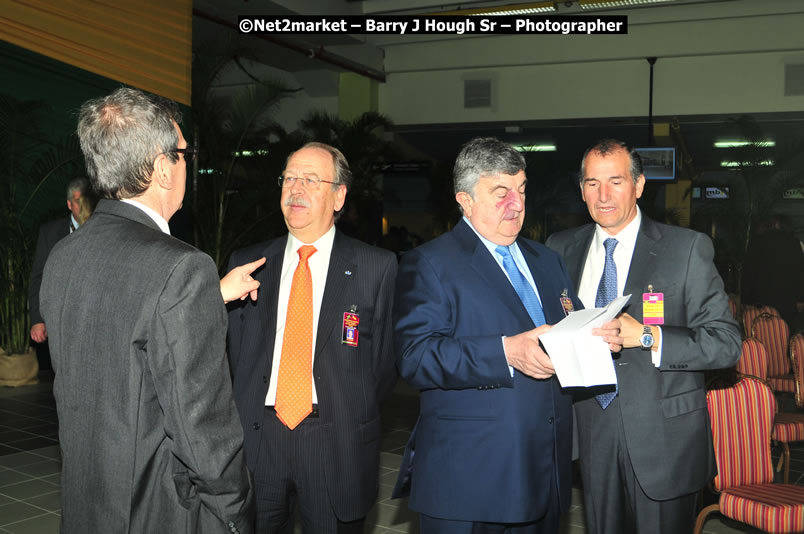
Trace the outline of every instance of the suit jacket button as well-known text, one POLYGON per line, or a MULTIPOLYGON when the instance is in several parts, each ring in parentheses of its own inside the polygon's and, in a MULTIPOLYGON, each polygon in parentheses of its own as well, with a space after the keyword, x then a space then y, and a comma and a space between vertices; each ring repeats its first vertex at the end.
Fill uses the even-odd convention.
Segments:
POLYGON ((255 430, 259 430, 260 428, 260 424, 256 422, 254 423, 253 424, 253 429, 255 430))
POLYGON ((236 525, 234 523, 233 521, 229 521, 228 524, 229 527, 232 528, 236 525))
POLYGON ((262 379, 265 384, 269 383, 268 382, 268 380, 267 376, 263 376, 262 379))
POLYGON ((554 422, 554 416, 553 418, 552 416, 548 418, 548 422, 549 424, 553 424, 554 422))

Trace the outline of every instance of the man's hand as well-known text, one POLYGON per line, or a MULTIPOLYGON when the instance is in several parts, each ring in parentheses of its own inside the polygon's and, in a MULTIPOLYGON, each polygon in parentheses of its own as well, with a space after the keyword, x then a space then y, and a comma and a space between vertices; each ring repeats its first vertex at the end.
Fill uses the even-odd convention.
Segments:
POLYGON ((513 336, 504 338, 504 349, 509 365, 526 375, 539 379, 549 378, 556 373, 549 356, 544 352, 539 344, 539 336, 551 329, 552 325, 543 325, 532 330, 513 336))
POLYGON ((37 323, 32 325, 30 333, 32 340, 38 343, 44 343, 47 339, 47 331, 46 327, 44 323, 37 323))
POLYGON ((266 258, 264 257, 252 262, 234 268, 221 279, 220 284, 221 292, 225 303, 238 299, 243 300, 249 296, 253 301, 257 301, 257 290, 260 284, 250 276, 252 272, 265 263, 266 258))
POLYGON ((604 341, 608 343, 611 352, 618 352, 622 350, 624 341, 621 331, 622 325, 619 319, 616 318, 600 326, 600 328, 592 329, 591 334, 602 337, 604 341))
MULTIPOLYGON (((618 317, 621 323, 621 334, 623 341, 623 346, 627 348, 637 347, 641 347, 640 338, 643 334, 643 324, 639 322, 627 313, 623 313, 618 317)), ((654 345, 652 350, 656 351, 659 345, 659 328, 651 327, 654 338, 654 345)))

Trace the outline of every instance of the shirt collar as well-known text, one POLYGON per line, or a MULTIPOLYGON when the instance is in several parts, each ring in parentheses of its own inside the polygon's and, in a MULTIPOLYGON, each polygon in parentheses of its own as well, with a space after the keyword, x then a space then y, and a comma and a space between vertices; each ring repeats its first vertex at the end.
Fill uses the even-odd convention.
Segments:
POLYGON ((618 245, 622 245, 625 249, 630 250, 634 249, 642 217, 640 208, 637 205, 637 213, 633 220, 626 225, 620 232, 613 236, 604 231, 600 225, 596 223, 595 238, 595 245, 603 249, 605 239, 613 237, 618 241, 618 245))
MULTIPOLYGON (((478 237, 487 249, 494 255, 496 252, 497 247, 501 246, 489 240, 482 236, 472 224, 468 218, 464 214, 463 219, 478 237)), ((510 247, 519 249, 518 247, 515 240, 510 247)))
POLYGON ((120 200, 122 202, 129 204, 138 208, 152 219, 163 233, 170 235, 170 229, 168 223, 161 215, 151 208, 142 203, 130 198, 120 200))
POLYGON ((318 257, 329 256, 333 247, 335 232, 335 225, 333 224, 327 232, 326 232, 313 243, 305 243, 298 239, 291 233, 287 234, 289 235, 286 251, 295 254, 297 254, 298 249, 305 245, 313 245, 316 249, 318 257))

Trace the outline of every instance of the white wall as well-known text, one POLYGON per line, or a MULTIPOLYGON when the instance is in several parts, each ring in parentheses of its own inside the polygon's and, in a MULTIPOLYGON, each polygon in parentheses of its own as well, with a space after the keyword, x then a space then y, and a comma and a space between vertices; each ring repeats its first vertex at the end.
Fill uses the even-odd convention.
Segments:
POLYGON ((728 2, 597 12, 603 14, 627 14, 630 18, 628 35, 582 36, 539 35, 442 37, 438 36, 380 36, 373 42, 384 49, 388 81, 380 86, 380 110, 398 124, 417 124, 635 116, 648 114, 649 65, 645 57, 658 57, 654 73, 654 116, 670 115, 804 111, 804 96, 784 96, 784 63, 804 63, 804 0, 735 0, 728 2), (463 109, 463 81, 474 77, 492 79, 493 108, 468 110, 463 109))

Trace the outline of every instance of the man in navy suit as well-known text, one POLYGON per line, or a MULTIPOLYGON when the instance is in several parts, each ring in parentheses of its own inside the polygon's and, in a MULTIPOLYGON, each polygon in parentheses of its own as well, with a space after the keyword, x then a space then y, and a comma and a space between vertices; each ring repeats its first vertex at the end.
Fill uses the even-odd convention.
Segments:
MULTIPOLYGON (((570 503, 572 420, 571 398, 559 386, 551 360, 539 345, 539 336, 580 304, 560 256, 538 243, 518 237, 525 216, 525 159, 509 145, 492 138, 478 138, 466 143, 458 156, 454 170, 456 197, 464 216, 452 231, 405 254, 400 265, 394 309, 395 337, 400 373, 406 381, 421 391, 420 416, 406 449, 395 494, 400 497, 410 485, 409 506, 420 513, 422 534, 517 533, 552 533, 558 530, 560 514, 570 503)), ((603 336, 613 350, 621 348, 617 320, 592 333, 603 336)))

